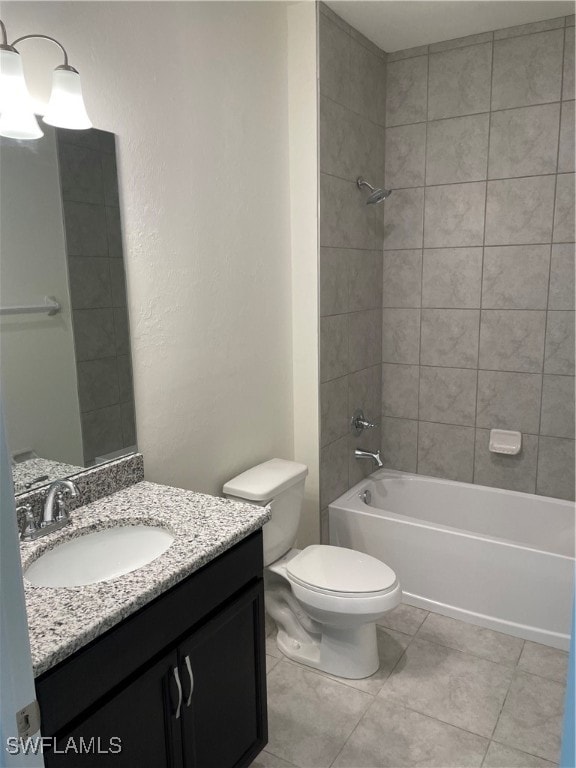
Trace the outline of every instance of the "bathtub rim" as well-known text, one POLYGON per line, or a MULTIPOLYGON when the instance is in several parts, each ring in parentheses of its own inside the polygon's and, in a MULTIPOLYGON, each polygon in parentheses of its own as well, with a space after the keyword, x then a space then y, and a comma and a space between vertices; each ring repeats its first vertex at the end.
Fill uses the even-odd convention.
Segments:
MULTIPOLYGON (((509 494, 530 499, 540 499, 562 506, 570 505, 575 506, 575 502, 556 498, 482 485, 469 483, 396 470, 382 468, 367 476, 328 505, 328 510, 335 509, 344 510, 353 505, 353 511, 358 514, 375 516, 412 526, 422 527, 466 538, 481 540, 500 545, 517 549, 526 549, 542 555, 551 556, 576 563, 576 551, 572 556, 540 548, 528 543, 471 531, 428 521, 427 519, 413 517, 366 504, 360 497, 361 492, 365 489, 365 483, 369 481, 376 481, 388 478, 409 478, 430 480, 440 485, 457 485, 477 490, 482 489, 509 494)), ((573 538, 576 546, 576 526, 573 538)))

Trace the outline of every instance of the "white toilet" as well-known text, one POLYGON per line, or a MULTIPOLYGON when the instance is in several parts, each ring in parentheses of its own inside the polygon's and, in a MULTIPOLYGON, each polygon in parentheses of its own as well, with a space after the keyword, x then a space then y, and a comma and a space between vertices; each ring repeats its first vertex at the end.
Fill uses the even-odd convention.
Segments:
POLYGON ((272 459, 244 472, 225 484, 223 491, 227 497, 261 505, 271 504, 271 520, 263 526, 266 610, 278 625, 277 643, 280 650, 289 658, 340 677, 357 679, 369 676, 379 668, 379 662, 376 639, 376 620, 400 603, 401 590, 394 571, 378 559, 354 550, 324 545, 313 545, 300 550, 292 548, 295 541, 300 517, 307 467, 299 463, 278 459, 272 459))

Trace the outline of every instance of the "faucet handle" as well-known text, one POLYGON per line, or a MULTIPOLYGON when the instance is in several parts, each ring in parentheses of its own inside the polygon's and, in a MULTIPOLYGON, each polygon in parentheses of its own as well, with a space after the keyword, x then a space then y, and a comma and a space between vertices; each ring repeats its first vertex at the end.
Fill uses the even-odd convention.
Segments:
POLYGON ((21 533, 20 538, 24 541, 31 540, 38 531, 38 526, 34 517, 31 504, 27 503, 19 506, 16 509, 17 513, 23 512, 25 516, 25 525, 21 533))
POLYGON ((378 423, 373 423, 365 419, 364 414, 362 409, 357 409, 354 413, 351 422, 351 426, 353 434, 360 435, 363 431, 368 429, 372 429, 378 426, 378 423))
POLYGON ((65 496, 68 492, 65 490, 61 490, 56 495, 56 499, 55 503, 56 507, 56 513, 53 519, 57 522, 61 522, 68 519, 69 515, 65 507, 65 496))

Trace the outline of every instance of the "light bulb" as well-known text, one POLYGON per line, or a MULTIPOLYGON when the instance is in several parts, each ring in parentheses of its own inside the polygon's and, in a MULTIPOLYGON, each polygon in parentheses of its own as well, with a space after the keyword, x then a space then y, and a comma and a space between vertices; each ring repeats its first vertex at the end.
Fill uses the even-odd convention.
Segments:
POLYGON ((26 85, 20 56, 16 50, 0 49, 0 135, 10 138, 22 140, 38 139, 43 136, 33 111, 32 104, 26 85))
POLYGON ((45 123, 58 127, 79 130, 92 128, 92 124, 87 114, 83 99, 79 73, 73 67, 63 66, 54 70, 51 96, 43 119, 45 123))

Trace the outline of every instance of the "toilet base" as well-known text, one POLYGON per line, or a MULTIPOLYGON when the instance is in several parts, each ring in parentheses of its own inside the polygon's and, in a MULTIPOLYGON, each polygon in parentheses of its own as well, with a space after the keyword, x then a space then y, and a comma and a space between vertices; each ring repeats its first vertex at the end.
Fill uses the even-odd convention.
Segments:
POLYGON ((305 641, 291 638, 285 630, 279 627, 277 637, 277 645, 280 651, 290 659, 335 676, 350 679, 360 679, 371 676, 378 670, 380 664, 377 647, 376 627, 375 623, 366 623, 352 629, 342 629, 324 625, 322 635, 309 636, 305 641))

